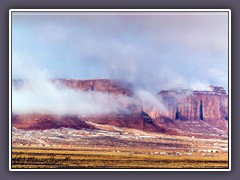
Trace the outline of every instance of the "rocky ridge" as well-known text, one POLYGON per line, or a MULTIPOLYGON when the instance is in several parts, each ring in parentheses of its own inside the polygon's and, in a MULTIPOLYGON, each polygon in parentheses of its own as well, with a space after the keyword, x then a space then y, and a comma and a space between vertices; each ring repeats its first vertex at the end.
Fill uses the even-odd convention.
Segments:
MULTIPOLYGON (((12 126, 21 129, 41 129, 62 128, 60 127, 79 129, 93 129, 95 128, 86 122, 91 122, 99 124, 111 125, 119 127, 124 127, 142 130, 145 131, 167 133, 172 134, 176 134, 179 130, 189 132, 198 132, 226 134, 228 129, 228 96, 223 88, 212 86, 210 91, 177 90, 167 90, 159 92, 157 96, 168 109, 164 111, 150 107, 143 109, 141 104, 127 104, 131 109, 130 113, 118 113, 99 115, 86 116, 72 115, 57 116, 52 114, 12 114, 12 126)), ((132 87, 130 84, 107 79, 89 80, 65 79, 55 79, 52 83, 59 83, 76 90, 87 91, 96 91, 135 98, 134 92, 132 87)), ((17 81, 18 88, 21 88, 21 83, 17 81)))

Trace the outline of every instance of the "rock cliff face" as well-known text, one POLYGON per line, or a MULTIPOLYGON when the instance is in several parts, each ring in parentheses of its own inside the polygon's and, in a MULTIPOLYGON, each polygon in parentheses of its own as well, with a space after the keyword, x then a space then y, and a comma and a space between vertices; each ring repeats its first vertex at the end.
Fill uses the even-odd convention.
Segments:
MULTIPOLYGON (((142 108, 140 103, 135 103, 138 101, 134 95, 132 87, 130 84, 114 80, 102 79, 87 80, 67 79, 55 79, 51 81, 57 85, 63 85, 68 87, 77 91, 94 91, 106 93, 113 95, 117 95, 129 97, 134 98, 134 102, 124 102, 122 105, 130 111, 127 113, 121 112, 115 113, 91 115, 68 115, 60 116, 53 114, 35 114, 37 113, 29 114, 12 114, 12 125, 17 128, 24 129, 46 129, 53 128, 68 127, 77 129, 86 128, 92 128, 86 123, 90 121, 94 123, 111 125, 121 127, 136 128, 134 129, 145 130, 158 131, 157 127, 149 121, 146 121, 142 114, 142 108)), ((25 83, 19 80, 13 82, 13 86, 19 89, 25 83)))
MULTIPOLYGON (((136 103, 138 101, 130 84, 106 79, 88 80, 66 79, 55 79, 52 83, 60 84, 76 90, 87 91, 95 91, 124 96, 136 99, 135 103, 130 102, 123 105, 129 109, 130 113, 112 113, 100 115, 89 115, 85 116, 77 115, 69 115, 59 116, 52 114, 12 114, 12 125, 17 128, 24 129, 45 129, 65 127, 78 129, 85 128, 95 128, 87 122, 117 126, 120 127, 125 127, 154 132, 166 132, 173 133, 172 129, 179 129, 184 131, 199 132, 212 132, 210 127, 218 128, 227 132, 228 108, 228 96, 223 88, 211 86, 211 90, 207 91, 179 90, 165 90, 158 93, 157 95, 165 106, 166 110, 155 109, 151 107, 143 108, 141 103, 136 103), (185 123, 190 121, 190 125, 185 123)), ((12 83, 20 89, 23 83, 20 80, 12 83)))
POLYGON ((13 127, 21 129, 27 129, 29 130, 40 129, 42 130, 54 128, 59 128, 63 127, 68 128, 80 129, 85 128, 94 129, 94 127, 90 125, 85 123, 83 120, 78 117, 74 115, 56 116, 57 115, 47 114, 23 114, 19 115, 12 115, 12 121, 13 127))
POLYGON ((58 83, 63 84, 68 87, 76 90, 91 91, 95 91, 120 95, 132 96, 133 95, 133 91, 132 86, 128 83, 115 80, 103 79, 82 80, 75 79, 57 79, 53 80, 54 83, 58 83))
POLYGON ((227 136, 228 128, 228 96, 223 88, 219 87, 210 86, 211 89, 207 91, 181 90, 165 90, 158 93, 158 97, 160 98, 162 102, 165 106, 167 110, 163 111, 161 110, 157 110, 151 107, 144 110, 153 120, 158 127, 163 126, 166 130, 171 129, 180 130, 184 132, 188 132, 208 134, 217 134, 220 136, 227 136))
POLYGON ((189 90, 173 91, 162 91, 157 95, 163 99, 163 103, 167 106, 167 112, 158 113, 160 115, 165 115, 170 118, 174 120, 210 120, 223 119, 228 120, 228 97, 223 89, 218 90, 217 91, 218 87, 212 87, 211 86, 212 90, 206 91, 193 91, 189 90))
POLYGON ((167 110, 164 111, 151 108, 145 110, 151 117, 151 118, 162 122, 162 124, 170 121, 174 123, 181 121, 190 121, 188 122, 197 121, 202 121, 208 123, 208 124, 223 130, 227 130, 228 110, 228 96, 223 88, 211 86, 211 90, 207 91, 180 90, 165 90, 158 93, 158 97, 161 99, 167 110))

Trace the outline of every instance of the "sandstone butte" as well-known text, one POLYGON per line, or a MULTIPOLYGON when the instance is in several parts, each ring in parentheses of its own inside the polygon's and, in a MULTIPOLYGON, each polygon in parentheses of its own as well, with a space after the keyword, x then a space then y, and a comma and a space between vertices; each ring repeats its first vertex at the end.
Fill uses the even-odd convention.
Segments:
MULTIPOLYGON (((228 130, 228 96, 222 87, 210 86, 210 90, 206 91, 201 91, 185 89, 181 90, 161 90, 156 96, 167 108, 165 111, 151 107, 143 108, 141 103, 135 104, 123 104, 123 106, 128 107, 131 111, 131 113, 113 113, 101 115, 93 115, 85 116, 70 114, 62 116, 57 116, 53 114, 12 114, 12 126, 21 129, 47 129, 65 127, 77 129, 87 128, 94 129, 95 127, 88 123, 89 121, 94 123, 111 125, 121 127, 125 127, 137 129, 145 131, 167 133, 172 134, 176 134, 178 130, 205 133, 215 132, 216 127, 226 133, 228 130)), ((106 79, 83 80, 73 79, 53 79, 52 83, 59 83, 76 90, 87 91, 95 91, 130 97, 138 99, 140 101, 134 94, 133 88, 130 84, 119 81, 106 79)), ((13 84, 16 88, 21 88, 23 82, 14 79, 13 84)))

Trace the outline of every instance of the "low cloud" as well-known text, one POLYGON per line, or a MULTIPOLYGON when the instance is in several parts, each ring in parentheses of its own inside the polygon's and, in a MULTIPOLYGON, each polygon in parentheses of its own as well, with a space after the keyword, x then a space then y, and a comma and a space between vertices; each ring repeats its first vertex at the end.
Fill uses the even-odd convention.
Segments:
POLYGON ((132 98, 124 96, 114 96, 108 93, 76 91, 50 81, 55 78, 76 78, 80 79, 99 78, 107 78, 130 82, 133 86, 136 95, 142 102, 144 106, 153 106, 157 108, 164 109, 160 99, 155 96, 160 90, 175 89, 190 89, 209 90, 209 84, 223 86, 226 90, 228 86, 227 74, 228 36, 228 18, 226 14, 200 14, 176 15, 106 15, 63 15, 59 16, 43 15, 13 15, 13 21, 12 52, 13 78, 21 79, 25 81, 23 88, 13 88, 13 112, 19 113, 44 112, 61 114, 72 113, 91 114, 95 113, 128 112, 127 104, 138 104, 139 102, 132 98))
POLYGON ((134 91, 136 92, 135 93, 140 100, 141 100, 142 104, 143 110, 148 110, 146 109, 152 108, 158 111, 166 112, 167 110, 167 109, 163 103, 161 97, 154 95, 151 93, 143 89, 138 89, 134 91))
POLYGON ((130 113, 128 106, 134 103, 136 103, 133 98, 121 95, 115 95, 101 92, 91 91, 87 91, 75 90, 67 87, 61 84, 56 84, 51 81, 47 80, 40 81, 25 81, 20 88, 13 88, 12 97, 12 103, 13 113, 20 114, 42 113, 51 114, 55 114, 60 115, 69 114, 88 115, 95 114, 122 113, 130 113))
MULTIPOLYGON (((51 15, 51 13, 44 15, 13 15, 13 65, 18 64, 18 51, 26 56, 30 56, 34 62, 41 64, 52 73, 53 77, 68 78, 74 77, 83 79, 96 78, 113 78, 131 82, 137 88, 142 88, 154 94, 163 89, 192 88, 196 84, 206 84, 219 85, 227 89, 228 85, 226 78, 228 73, 227 65, 228 57, 228 18, 227 13, 188 12, 166 13, 142 15, 140 12, 135 15, 129 13, 124 15, 111 12, 110 15, 99 15, 102 14, 88 15, 92 13, 73 14, 51 15), (220 81, 217 77, 220 71, 220 81)), ((18 77, 17 72, 13 71, 13 76, 18 77)), ((30 68, 27 62, 26 66, 30 68)))

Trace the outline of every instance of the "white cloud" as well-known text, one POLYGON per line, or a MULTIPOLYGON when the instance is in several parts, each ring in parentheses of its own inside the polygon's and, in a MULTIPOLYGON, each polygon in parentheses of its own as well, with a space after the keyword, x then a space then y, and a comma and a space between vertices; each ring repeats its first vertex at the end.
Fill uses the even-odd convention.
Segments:
POLYGON ((227 41, 228 37, 227 28, 227 15, 190 15, 186 15, 132 16, 123 16, 119 15, 115 16, 89 16, 85 15, 73 16, 18 16, 16 15, 12 21, 19 26, 14 26, 16 32, 20 26, 23 34, 19 31, 17 40, 19 45, 14 46, 13 53, 13 74, 25 73, 25 76, 35 77, 35 73, 29 74, 31 67, 32 60, 34 63, 43 62, 42 66, 58 77, 79 77, 89 78, 100 76, 98 72, 104 72, 101 77, 121 79, 132 82, 136 87, 145 89, 153 93, 157 93, 162 89, 191 88, 195 88, 209 83, 227 87, 227 41), (20 57, 15 52, 20 52, 29 56, 31 60, 25 62, 25 67, 18 65, 20 57), (38 38, 36 39, 31 38, 26 32, 34 32, 38 38), (38 42, 39 39, 44 40, 44 43, 38 42), (43 53, 46 59, 41 59, 43 53), (26 42, 24 47, 22 42, 26 42))

